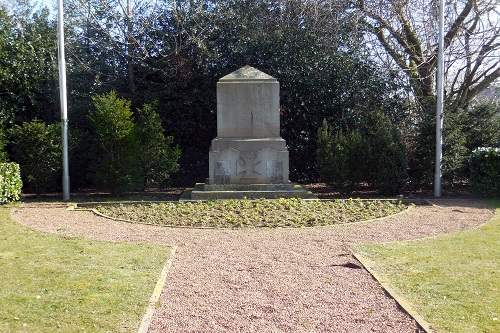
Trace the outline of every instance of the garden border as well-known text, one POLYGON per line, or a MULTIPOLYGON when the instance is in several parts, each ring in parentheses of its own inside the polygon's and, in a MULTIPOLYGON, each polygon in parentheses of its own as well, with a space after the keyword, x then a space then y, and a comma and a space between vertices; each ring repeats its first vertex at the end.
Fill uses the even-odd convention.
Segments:
POLYGON ((137 333, 147 333, 151 325, 156 309, 157 302, 159 301, 161 294, 165 287, 168 273, 172 265, 174 256, 178 246, 173 245, 169 245, 170 249, 171 248, 168 259, 163 268, 158 279, 152 294, 149 300, 147 308, 145 313, 138 328, 137 333))
MULTIPOLYGON (((168 228, 191 229, 202 229, 225 230, 257 229, 266 228, 270 228, 264 225, 245 228, 211 227, 213 226, 190 226, 174 225, 156 224, 112 217, 99 212, 97 209, 83 206, 92 206, 98 204, 108 205, 115 204, 132 204, 136 203, 140 204, 157 203, 161 203, 165 201, 117 201, 113 202, 103 202, 75 203, 67 206, 67 210, 74 211, 87 211, 91 212, 97 216, 114 221, 136 224, 164 227, 168 228)), ((370 219, 347 223, 325 225, 309 226, 296 227, 290 226, 285 226, 275 227, 271 229, 291 229, 314 228, 329 228, 341 225, 350 225, 375 222, 400 215, 406 213, 413 208, 415 204, 429 204, 426 200, 396 199, 355 199, 353 200, 368 201, 401 201, 409 204, 406 208, 399 212, 381 217, 370 219)), ((346 201, 350 199, 303 199, 306 200, 334 201, 337 200, 346 201)))
POLYGON ((379 274, 375 272, 374 268, 370 265, 371 261, 353 250, 350 250, 353 256, 363 267, 382 288, 391 298, 393 298, 400 307, 405 312, 416 321, 419 327, 427 333, 436 333, 437 331, 433 329, 431 324, 420 315, 407 300, 388 283, 383 281, 379 274))

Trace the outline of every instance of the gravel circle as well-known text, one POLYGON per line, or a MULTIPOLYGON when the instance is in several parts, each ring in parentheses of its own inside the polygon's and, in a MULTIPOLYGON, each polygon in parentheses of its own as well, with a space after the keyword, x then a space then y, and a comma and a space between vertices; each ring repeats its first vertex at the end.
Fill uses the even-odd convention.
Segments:
POLYGON ((419 332, 415 321, 400 309, 371 276, 352 256, 350 250, 352 245, 359 243, 414 239, 476 227, 486 222, 493 214, 482 202, 467 200, 441 200, 436 202, 439 206, 418 206, 401 214, 371 223, 336 225, 330 227, 293 229, 286 228, 205 230, 199 229, 170 229, 156 226, 124 223, 101 218, 90 212, 70 211, 63 208, 34 207, 13 209, 12 216, 21 223, 38 230, 64 235, 116 241, 144 241, 177 246, 177 252, 149 332, 404 332, 419 332))

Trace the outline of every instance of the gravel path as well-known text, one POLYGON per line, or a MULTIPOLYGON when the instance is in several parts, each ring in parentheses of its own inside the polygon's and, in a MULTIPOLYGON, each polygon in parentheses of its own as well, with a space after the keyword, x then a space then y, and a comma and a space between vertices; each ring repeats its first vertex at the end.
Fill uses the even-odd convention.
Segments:
POLYGON ((475 227, 487 221, 493 214, 480 203, 468 200, 438 201, 442 207, 418 206, 400 215, 375 222, 303 229, 212 230, 176 229, 116 222, 97 217, 89 212, 73 212, 60 208, 25 207, 12 212, 13 217, 22 223, 36 229, 71 236, 83 236, 95 239, 121 241, 149 241, 164 244, 176 244, 178 248, 150 332, 384 332, 419 332, 416 323, 402 311, 365 270, 356 267, 357 263, 350 254, 350 247, 355 243, 413 239, 475 227))

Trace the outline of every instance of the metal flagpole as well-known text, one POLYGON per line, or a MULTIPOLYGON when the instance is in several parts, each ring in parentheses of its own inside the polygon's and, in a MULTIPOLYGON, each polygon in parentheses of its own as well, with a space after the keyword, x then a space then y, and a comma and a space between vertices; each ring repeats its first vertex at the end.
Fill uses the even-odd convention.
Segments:
POLYGON ((435 163, 434 188, 434 197, 441 197, 442 191, 441 180, 442 176, 441 172, 442 154, 442 139, 443 117, 444 84, 444 55, 443 57, 444 49, 444 0, 439 0, 439 20, 438 24, 439 28, 438 45, 437 91, 436 116, 436 130, 435 163))
POLYGON ((70 196, 69 177, 68 148, 68 130, 67 107, 66 71, 64 44, 63 0, 58 0, 58 24, 57 28, 58 34, 58 54, 59 76, 60 99, 62 132, 62 146, 63 168, 63 174, 62 178, 63 186, 63 200, 69 200, 70 196))

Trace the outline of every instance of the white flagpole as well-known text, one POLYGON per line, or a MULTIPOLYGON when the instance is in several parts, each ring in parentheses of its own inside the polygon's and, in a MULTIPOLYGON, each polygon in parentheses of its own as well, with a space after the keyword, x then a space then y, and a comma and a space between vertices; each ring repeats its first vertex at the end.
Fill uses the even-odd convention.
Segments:
POLYGON ((58 24, 57 28, 58 36, 58 54, 59 76, 60 99, 62 132, 62 146, 63 168, 63 174, 62 178, 63 186, 63 200, 69 200, 70 196, 69 177, 68 148, 68 130, 67 107, 66 71, 64 44, 63 0, 58 0, 58 24))
POLYGON ((441 197, 442 193, 441 179, 442 177, 441 171, 442 153, 442 139, 443 117, 444 86, 444 55, 443 57, 444 49, 444 0, 439 0, 439 20, 438 24, 439 28, 438 45, 437 92, 436 115, 436 135, 435 158, 434 192, 434 197, 441 197))

